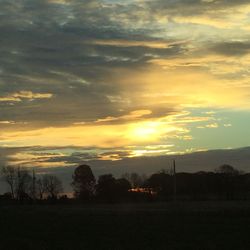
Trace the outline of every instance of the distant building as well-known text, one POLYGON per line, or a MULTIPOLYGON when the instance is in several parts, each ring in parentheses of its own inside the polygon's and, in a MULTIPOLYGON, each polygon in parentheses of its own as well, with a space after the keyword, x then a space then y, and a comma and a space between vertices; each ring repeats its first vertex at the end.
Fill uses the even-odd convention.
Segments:
POLYGON ((127 191, 131 192, 140 193, 144 193, 149 194, 154 196, 157 195, 157 191, 156 193, 155 189, 151 188, 134 188, 127 191))

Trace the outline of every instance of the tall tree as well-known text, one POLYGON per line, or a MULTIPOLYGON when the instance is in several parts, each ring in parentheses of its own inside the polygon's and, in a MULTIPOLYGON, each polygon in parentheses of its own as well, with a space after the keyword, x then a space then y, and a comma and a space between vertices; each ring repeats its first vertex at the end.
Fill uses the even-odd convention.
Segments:
POLYGON ((40 200, 43 200, 44 196, 44 195, 46 192, 46 181, 44 181, 44 178, 40 177, 36 179, 36 186, 38 194, 40 200))
POLYGON ((116 192, 116 180, 113 176, 112 174, 107 174, 99 176, 99 177, 96 189, 98 198, 104 201, 111 202, 115 201, 117 197, 116 192))
POLYGON ((2 171, 2 175, 7 184, 9 185, 12 198, 13 200, 15 197, 15 186, 16 180, 17 168, 16 168, 12 166, 5 166, 7 167, 3 167, 2 171))
POLYGON ((29 194, 32 189, 32 177, 29 173, 28 170, 18 167, 17 170, 16 187, 15 186, 16 197, 18 200, 22 200, 30 196, 29 195, 29 194))
POLYGON ((131 185, 129 181, 125 178, 115 179, 112 174, 107 174, 99 176, 98 183, 96 189, 97 193, 97 197, 101 200, 107 202, 113 202, 125 200, 128 198, 128 190, 131 189, 131 185))
POLYGON ((63 191, 63 188, 61 180, 56 176, 52 175, 44 175, 43 178, 43 182, 44 188, 49 197, 54 198, 52 199, 57 199, 58 194, 63 191))
POLYGON ((76 168, 72 177, 73 179, 72 185, 74 190, 74 193, 75 197, 80 199, 87 200, 94 194, 95 189, 95 185, 96 181, 90 166, 86 165, 81 165, 76 168))
POLYGON ((31 182, 32 184, 32 178, 27 169, 22 168, 18 167, 9 166, 2 168, 2 173, 3 177, 9 186, 10 187, 11 195, 13 199, 21 200, 28 197, 30 192, 31 182))

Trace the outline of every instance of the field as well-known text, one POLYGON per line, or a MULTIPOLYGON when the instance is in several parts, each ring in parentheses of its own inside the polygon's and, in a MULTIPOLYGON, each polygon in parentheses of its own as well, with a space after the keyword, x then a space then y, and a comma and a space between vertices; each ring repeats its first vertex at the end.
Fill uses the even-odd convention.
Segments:
POLYGON ((83 205, 79 206, 73 205, 53 206, 0 206, 0 223, 1 227, 0 240, 0 250, 6 250, 30 249, 35 250, 57 250, 100 249, 117 250, 122 249, 145 250, 154 249, 158 250, 163 249, 180 249, 201 250, 216 249, 220 250, 224 249, 245 250, 250 249, 250 202, 188 202, 181 203, 117 205, 83 205))

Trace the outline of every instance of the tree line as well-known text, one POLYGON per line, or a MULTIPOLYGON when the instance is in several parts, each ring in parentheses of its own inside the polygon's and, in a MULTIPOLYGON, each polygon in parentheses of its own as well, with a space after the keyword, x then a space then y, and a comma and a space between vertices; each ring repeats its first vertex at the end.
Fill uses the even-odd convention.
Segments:
POLYGON ((20 201, 29 200, 43 200, 45 197, 51 199, 57 199, 59 194, 63 191, 63 185, 61 180, 57 176, 45 174, 37 177, 33 169, 32 173, 27 169, 19 167, 8 166, 3 168, 1 174, 6 183, 8 184, 10 191, 9 193, 5 193, 3 198, 8 198, 14 200, 20 201))
POLYGON ((238 199, 243 200, 250 199, 250 174, 240 171, 229 165, 225 164, 210 172, 204 172, 204 171, 193 173, 175 173, 175 169, 165 170, 155 173, 148 177, 144 175, 138 175, 137 173, 125 174, 119 179, 115 179, 111 174, 99 176, 97 183, 89 166, 83 165, 77 168, 73 176, 74 182, 73 181, 74 194, 77 199, 88 200, 92 198, 103 201, 117 201, 121 200, 136 201, 166 201, 178 199, 181 200, 236 200, 238 199))
POLYGON ((55 175, 44 174, 36 175, 36 173, 23 168, 10 166, 3 168, 1 173, 2 177, 8 185, 10 192, 0 196, 0 200, 8 200, 22 202, 33 202, 60 201, 64 202, 68 201, 89 202, 128 202, 151 201, 188 200, 231 200, 242 199, 240 200, 250 199, 250 174, 239 171, 229 165, 223 165, 211 172, 184 173, 176 173, 170 169, 169 171, 163 170, 153 174, 148 177, 144 175, 140 175, 136 173, 127 173, 117 179, 111 174, 100 175, 97 181, 91 169, 88 165, 80 165, 74 171, 72 178, 73 198, 69 198, 63 193, 63 185, 61 180, 55 175))

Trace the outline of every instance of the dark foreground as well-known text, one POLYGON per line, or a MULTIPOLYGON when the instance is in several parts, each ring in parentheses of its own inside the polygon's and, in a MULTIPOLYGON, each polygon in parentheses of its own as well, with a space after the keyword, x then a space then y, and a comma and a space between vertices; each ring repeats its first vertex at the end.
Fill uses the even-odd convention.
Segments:
POLYGON ((245 250, 250 249, 250 202, 222 202, 218 203, 208 202, 198 202, 196 203, 180 203, 133 205, 103 205, 69 206, 2 206, 0 209, 0 223, 1 227, 0 238, 0 250, 6 250, 30 249, 35 250, 47 249, 56 250, 105 249, 112 250, 127 249, 140 250, 153 249, 157 250, 162 249, 184 249, 197 250, 216 249, 220 250, 224 249, 245 250))

